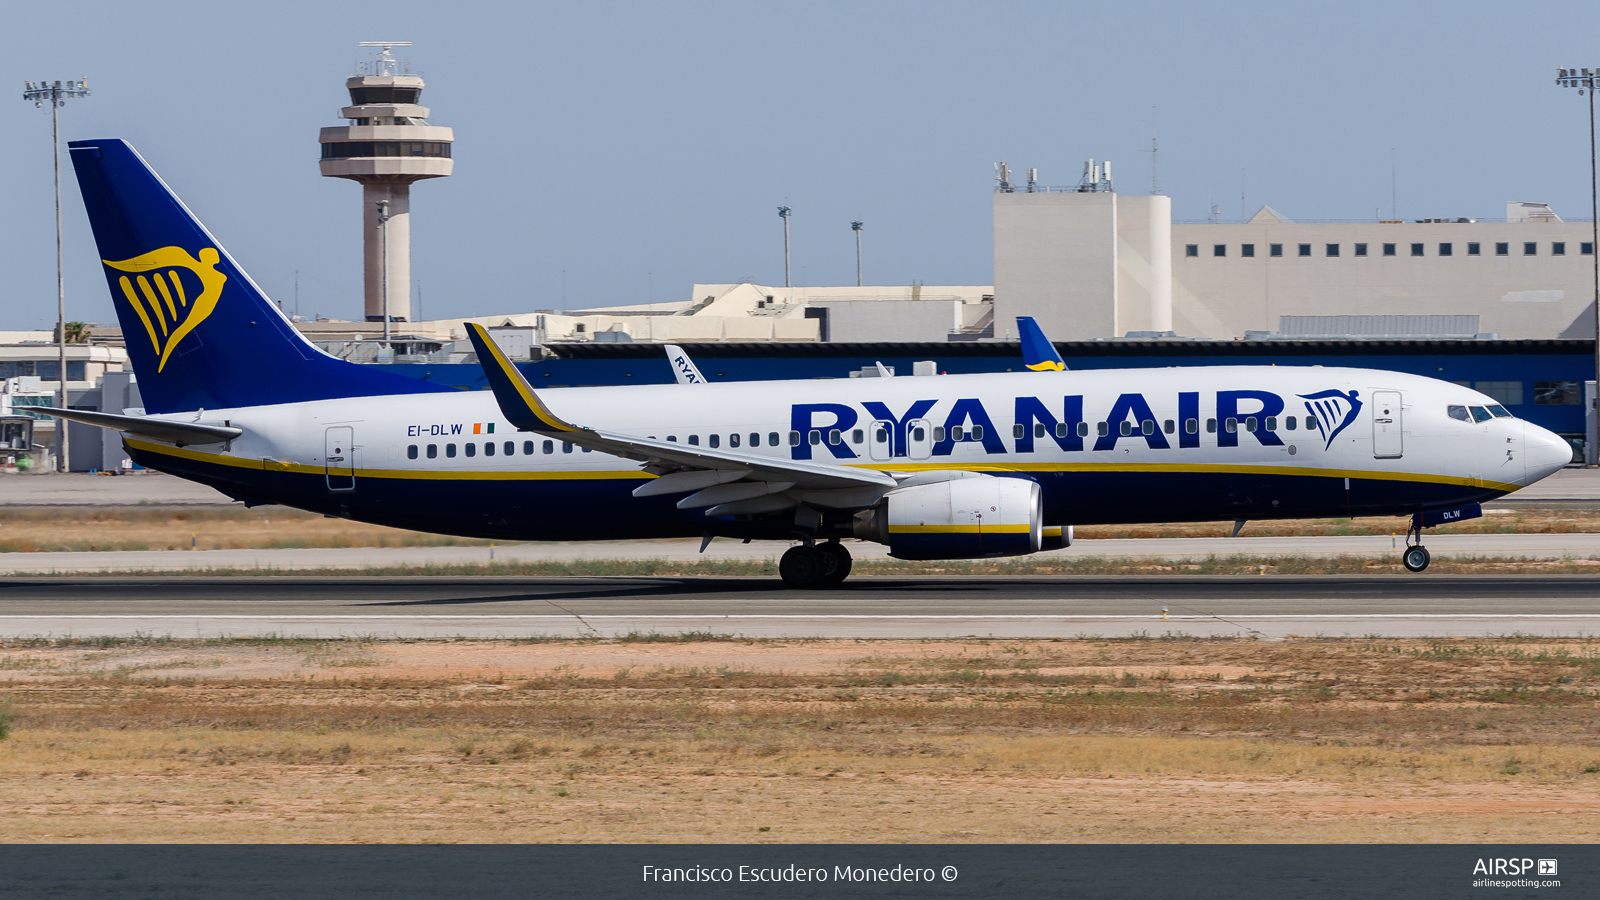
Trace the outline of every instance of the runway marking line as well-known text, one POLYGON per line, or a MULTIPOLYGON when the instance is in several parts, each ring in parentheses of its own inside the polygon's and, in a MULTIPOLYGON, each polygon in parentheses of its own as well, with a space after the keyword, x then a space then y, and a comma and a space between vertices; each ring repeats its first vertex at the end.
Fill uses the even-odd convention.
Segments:
MULTIPOLYGON (((587 619, 618 620, 662 619, 667 620, 741 619, 818 620, 1082 620, 1188 621, 1217 621, 1213 615, 1174 615, 1164 618, 1152 615, 977 614, 971 615, 928 614, 877 615, 717 614, 690 614, 586 615, 587 619)), ((0 621, 45 619, 126 620, 149 619, 197 620, 201 619, 358 621, 371 620, 480 620, 535 619, 568 620, 572 615, 533 614, 333 615, 306 615, 286 613, 277 615, 183 614, 72 614, 0 615, 0 621)), ((1417 613, 1409 614, 1253 614, 1229 616, 1235 619, 1264 620, 1332 619, 1600 619, 1600 613, 1546 614, 1417 613)))

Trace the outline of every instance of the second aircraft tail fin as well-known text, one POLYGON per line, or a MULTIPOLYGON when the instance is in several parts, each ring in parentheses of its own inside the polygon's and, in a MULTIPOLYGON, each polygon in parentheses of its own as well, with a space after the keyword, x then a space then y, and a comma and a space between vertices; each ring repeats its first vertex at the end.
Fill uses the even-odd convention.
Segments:
POLYGON ((1025 368, 1034 371, 1063 371, 1067 368, 1063 360, 1052 344, 1032 317, 1020 316, 1017 320, 1025 368))

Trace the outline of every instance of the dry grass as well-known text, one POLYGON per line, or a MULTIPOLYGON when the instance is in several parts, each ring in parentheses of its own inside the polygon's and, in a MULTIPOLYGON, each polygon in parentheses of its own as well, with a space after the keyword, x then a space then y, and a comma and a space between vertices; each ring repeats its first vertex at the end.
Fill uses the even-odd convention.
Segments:
POLYGON ((1570 840, 1600 824, 1600 640, 1156 640, 936 642, 649 640, 621 641, 448 642, 188 641, 12 641, 0 647, 0 696, 11 699, 11 737, 0 748, 0 792, 10 841, 1365 841, 1570 840))
MULTIPOLYGON (((483 545, 486 541, 428 534, 331 518, 275 505, 258 509, 136 506, 132 507, 0 507, 0 552, 184 549, 254 549, 318 547, 381 547, 483 545)), ((1498 511, 1464 524, 1433 529, 1430 533, 1568 533, 1600 531, 1600 509, 1527 509, 1498 511)), ((1366 518, 1264 521, 1251 521, 1241 534, 1251 536, 1406 534, 1406 518, 1366 518)), ((1082 539, 1227 536, 1232 530, 1232 522, 1080 526, 1075 533, 1082 539)))

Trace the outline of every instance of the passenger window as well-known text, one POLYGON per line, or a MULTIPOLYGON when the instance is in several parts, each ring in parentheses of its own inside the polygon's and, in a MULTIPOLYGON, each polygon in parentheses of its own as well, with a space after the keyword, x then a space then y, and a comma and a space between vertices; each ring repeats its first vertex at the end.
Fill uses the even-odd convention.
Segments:
MULTIPOLYGON (((1046 436, 1047 432, 1043 423, 1035 423, 1035 438, 1042 438, 1046 436)), ((1063 432, 1064 437, 1064 423, 1057 425, 1057 430, 1063 432)))
POLYGON ((669 442, 677 442, 677 435, 668 435, 666 439, 669 442))
POLYGON ((455 458, 457 451, 457 446, 453 443, 448 443, 445 447, 445 454, 447 458, 455 458))
POLYGON ((924 428, 919 426, 912 429, 911 432, 911 440, 918 442, 921 442, 925 440, 925 433, 924 428))
POLYGON ((428 444, 426 450, 426 454, 427 458, 432 459, 437 457, 438 451, 437 445, 433 444, 428 444))
MULTIPOLYGON (((768 436, 768 446, 779 446, 780 442, 780 436, 778 432, 771 432, 768 436)), ((759 442, 753 439, 752 442, 754 444, 759 442)), ((797 440, 790 441, 797 444, 797 440)))
POLYGON ((935 442, 942 442, 945 438, 945 430, 943 426, 934 426, 932 434, 933 440, 935 442))
POLYGON ((1294 416, 1287 416, 1285 419, 1285 428, 1289 431, 1294 431, 1297 427, 1297 418, 1294 416))
POLYGON ((1013 427, 1013 437, 1016 439, 1020 439, 1024 437, 1026 432, 1025 426, 1020 423, 1016 423, 1013 427))
POLYGON ((1097 434, 1100 436, 1107 436, 1109 433, 1108 423, 1102 421, 1097 424, 1097 434))
POLYGON ((496 445, 492 442, 486 442, 484 446, 484 452, 485 456, 494 456, 496 451, 496 445))
POLYGON ((1246 431, 1252 433, 1256 431, 1258 426, 1257 418, 1253 416, 1245 418, 1245 425, 1246 431))
POLYGON ((1486 408, 1474 406, 1470 408, 1475 422, 1479 423, 1487 421, 1493 417, 1486 408))
POLYGON ((1512 415, 1504 406, 1498 405, 1491 405, 1486 408, 1496 417, 1512 417, 1512 415))
POLYGON ((570 454, 573 450, 574 445, 569 442, 562 442, 562 452, 570 454))
POLYGON ((965 440, 965 430, 963 426, 955 426, 950 429, 950 437, 953 442, 960 442, 965 440))
POLYGON ((1274 416, 1269 416, 1265 418, 1265 431, 1274 432, 1277 430, 1277 418, 1274 416))
POLYGON ((581 448, 583 453, 589 453, 593 452, 592 448, 586 447, 581 448))
POLYGON ((524 455, 535 455, 535 442, 531 441, 524 441, 522 451, 524 455))
POLYGON ((464 445, 466 457, 476 457, 477 448, 476 443, 468 443, 464 445))
MULTIPOLYGON (((876 430, 874 439, 876 443, 883 444, 888 443, 889 439, 888 430, 880 427, 876 430)), ((920 440, 921 438, 919 433, 916 439, 920 440)))
POLYGON ((1206 429, 1207 433, 1216 433, 1217 429, 1217 420, 1214 418, 1207 418, 1206 429))
POLYGON ((700 441, 699 442, 699 437, 696 433, 691 435, 689 435, 687 441, 689 445, 694 446, 698 446, 700 441))
POLYGON ((1231 417, 1226 419, 1224 425, 1227 433, 1237 433, 1238 427, 1238 422, 1236 418, 1231 417))
POLYGON ((982 425, 973 425, 970 430, 970 439, 976 441, 980 441, 984 440, 985 431, 982 425))
POLYGON ((1169 419, 1164 421, 1164 432, 1168 434, 1174 433, 1176 429, 1174 420, 1169 419))
POLYGON ((800 434, 796 431, 790 431, 788 441, 790 446, 799 446, 800 442, 800 434))
POLYGON ((821 430, 814 429, 809 431, 808 436, 808 441, 812 446, 820 445, 821 441, 821 430))
POLYGON ((1449 417, 1455 419, 1463 421, 1471 421, 1465 405, 1449 405, 1447 409, 1449 417))
POLYGON ((1194 418, 1189 418, 1185 420, 1185 433, 1190 434, 1198 434, 1198 420, 1194 418))
POLYGON ((860 445, 864 440, 864 430, 860 429, 855 429, 852 433, 852 443, 860 445))
POLYGON ((418 449, 417 445, 409 445, 407 453, 409 459, 418 459, 418 449))
POLYGON ((1131 435, 1132 431, 1132 424, 1129 420, 1124 420, 1119 423, 1119 431, 1120 435, 1125 436, 1131 435))
MULTIPOLYGON (((511 441, 506 441, 503 445, 503 452, 505 456, 513 456, 515 453, 515 442, 511 441)), ((529 445, 529 452, 531 452, 531 445, 529 445)))
POLYGON ((708 438, 708 443, 709 447, 714 449, 719 447, 720 443, 720 436, 716 434, 711 434, 708 438))
POLYGON ((1144 435, 1149 435, 1154 434, 1156 429, 1154 420, 1143 420, 1141 424, 1141 430, 1144 435))
POLYGON ((831 429, 828 434, 828 443, 833 446, 836 446, 840 444, 842 439, 841 433, 838 429, 831 429))
POLYGON ((729 444, 730 448, 738 448, 741 444, 741 436, 737 433, 731 433, 729 436, 729 444))
POLYGON ((542 449, 544 454, 548 455, 554 453, 554 442, 550 440, 543 441, 542 449))
POLYGON ((1068 434, 1068 425, 1064 422, 1056 423, 1055 430, 1055 437, 1065 438, 1068 434))

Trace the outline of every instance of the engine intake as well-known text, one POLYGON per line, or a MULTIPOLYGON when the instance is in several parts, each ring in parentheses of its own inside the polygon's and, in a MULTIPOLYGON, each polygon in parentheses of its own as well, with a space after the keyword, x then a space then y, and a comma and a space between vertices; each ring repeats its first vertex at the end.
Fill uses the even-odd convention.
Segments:
POLYGON ((856 537, 889 545, 891 557, 910 560, 967 559, 1025 555, 1039 551, 1043 543, 1042 494, 1039 485, 1031 480, 972 474, 943 481, 900 488, 887 494, 882 505, 858 515, 853 529, 856 537))

